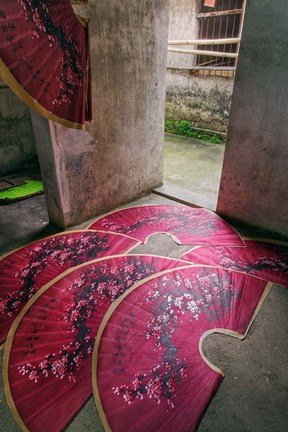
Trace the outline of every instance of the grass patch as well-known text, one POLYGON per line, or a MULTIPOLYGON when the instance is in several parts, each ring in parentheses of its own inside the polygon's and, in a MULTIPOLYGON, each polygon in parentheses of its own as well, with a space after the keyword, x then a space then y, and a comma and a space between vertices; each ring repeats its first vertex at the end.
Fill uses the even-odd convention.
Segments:
POLYGON ((225 144, 225 138, 222 136, 215 133, 204 132, 193 129, 191 123, 187 120, 177 120, 166 118, 165 121, 165 132, 168 133, 183 136, 206 141, 212 143, 221 144, 225 144))

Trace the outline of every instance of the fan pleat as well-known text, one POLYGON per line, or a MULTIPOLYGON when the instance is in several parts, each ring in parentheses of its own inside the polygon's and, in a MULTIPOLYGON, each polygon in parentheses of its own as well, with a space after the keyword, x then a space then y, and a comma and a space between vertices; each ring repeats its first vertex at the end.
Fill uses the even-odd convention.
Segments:
POLYGON ((13 321, 21 311, 30 298, 44 285, 71 267, 73 267, 96 258, 111 255, 111 253, 125 253, 138 243, 137 241, 122 235, 104 232, 88 231, 81 231, 67 232, 57 235, 51 236, 33 243, 7 255, 0 262, 0 283, 1 287, 0 298, 0 343, 4 341, 11 325, 13 321))
POLYGON ((245 240, 245 248, 223 247, 214 247, 202 246, 187 252, 181 258, 194 264, 212 265, 239 271, 256 276, 274 283, 278 283, 284 286, 288 287, 288 245, 265 241, 253 240, 245 240))

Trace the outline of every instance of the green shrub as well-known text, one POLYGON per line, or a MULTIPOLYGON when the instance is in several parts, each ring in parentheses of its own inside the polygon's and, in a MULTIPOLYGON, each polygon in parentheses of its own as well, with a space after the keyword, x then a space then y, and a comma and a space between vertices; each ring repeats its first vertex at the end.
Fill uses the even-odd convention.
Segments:
POLYGON ((196 139, 202 140, 213 143, 221 144, 225 144, 225 137, 212 133, 198 131, 194 129, 191 124, 188 120, 177 120, 166 118, 165 121, 165 132, 168 133, 188 137, 196 139))

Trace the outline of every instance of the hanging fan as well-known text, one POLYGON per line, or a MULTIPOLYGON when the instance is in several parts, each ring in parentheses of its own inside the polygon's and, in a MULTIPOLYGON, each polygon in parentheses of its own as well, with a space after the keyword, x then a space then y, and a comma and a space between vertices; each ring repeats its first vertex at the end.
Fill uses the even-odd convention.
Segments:
POLYGON ((126 252, 138 244, 138 242, 125 236, 106 232, 86 231, 67 231, 67 232, 45 238, 15 251, 3 257, 0 261, 0 344, 4 342, 11 325, 13 321, 28 301, 37 291, 42 286, 53 279, 67 269, 93 259, 118 253, 122 253, 126 252))
POLYGON ((96 260, 67 271, 61 276, 40 289, 13 323, 4 348, 4 375, 6 398, 13 414, 20 428, 34 432, 57 432, 62 430, 82 407, 92 393, 91 367, 92 361, 92 352, 97 332, 102 319, 112 302, 122 294, 136 282, 156 272, 188 264, 174 259, 145 255, 123 255, 96 260))
POLYGON ((75 15, 70 0, 0 0, 0 73, 2 78, 21 100, 47 118, 60 123, 65 126, 83 129, 85 120, 91 120, 90 103, 86 106, 90 93, 88 50, 88 42, 87 29, 75 15))
POLYGON ((256 276, 268 281, 281 284, 288 287, 288 245, 267 242, 254 240, 245 240, 246 248, 220 247, 201 247, 192 249, 183 255, 182 259, 190 262, 193 264, 198 264, 218 266, 243 272, 256 276))
POLYGON ((218 268, 204 267, 188 267, 169 271, 138 284, 116 301, 110 308, 103 320, 98 334, 93 355, 93 388, 96 405, 106 431, 121 432, 135 432, 148 430, 173 432, 194 431, 207 405, 221 383, 222 378, 221 371, 204 359, 201 349, 201 344, 205 335, 217 331, 243 338, 259 306, 271 286, 264 281, 247 275, 218 268))
POLYGON ((243 246, 244 244, 239 235, 225 222, 218 216, 210 210, 199 208, 192 208, 187 206, 161 205, 149 205, 145 206, 132 207, 112 212, 98 219, 91 224, 88 228, 105 230, 125 234, 135 238, 144 243, 150 235, 157 233, 168 233, 178 244, 207 244, 220 245, 243 246))

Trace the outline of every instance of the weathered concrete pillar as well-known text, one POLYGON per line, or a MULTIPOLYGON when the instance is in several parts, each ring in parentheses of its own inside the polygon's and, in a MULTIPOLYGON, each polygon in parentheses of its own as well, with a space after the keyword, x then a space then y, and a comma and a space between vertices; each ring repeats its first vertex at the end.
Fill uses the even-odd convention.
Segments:
MULTIPOLYGON (((169 27, 168 40, 191 40, 199 38, 199 24, 196 15, 200 10, 200 0, 169 0, 170 7, 169 14, 169 27)), ((170 52, 168 55, 168 67, 173 66, 186 68, 196 65, 196 57, 197 56, 170 52)), ((188 45, 181 46, 172 46, 172 48, 195 49, 198 47, 194 45, 186 46, 188 45)))
POLYGON ((32 118, 39 152, 39 157, 46 193, 48 210, 51 221, 63 227, 80 223, 95 215, 105 212, 119 205, 130 201, 148 192, 162 184, 163 172, 163 145, 166 62, 167 58, 168 0, 89 0, 88 9, 90 35, 94 121, 85 132, 67 129, 57 124, 46 121, 35 114, 32 118))
POLYGON ((287 25, 288 15, 287 1, 279 0, 276 5, 272 2, 264 2, 260 0, 247 1, 247 6, 231 108, 229 128, 217 209, 219 213, 288 237, 288 191, 287 184, 288 162, 288 130, 287 126, 288 110, 287 98, 288 94, 288 85, 287 76, 288 64, 287 47, 288 29, 287 25))
POLYGON ((93 215, 93 207, 97 198, 91 189, 91 184, 93 184, 94 171, 89 165, 90 158, 94 151, 93 134, 89 131, 82 131, 67 128, 53 122, 47 120, 36 113, 31 111, 31 115, 34 132, 38 153, 39 160, 44 186, 49 219, 53 223, 64 228, 74 224, 80 223, 93 215))

